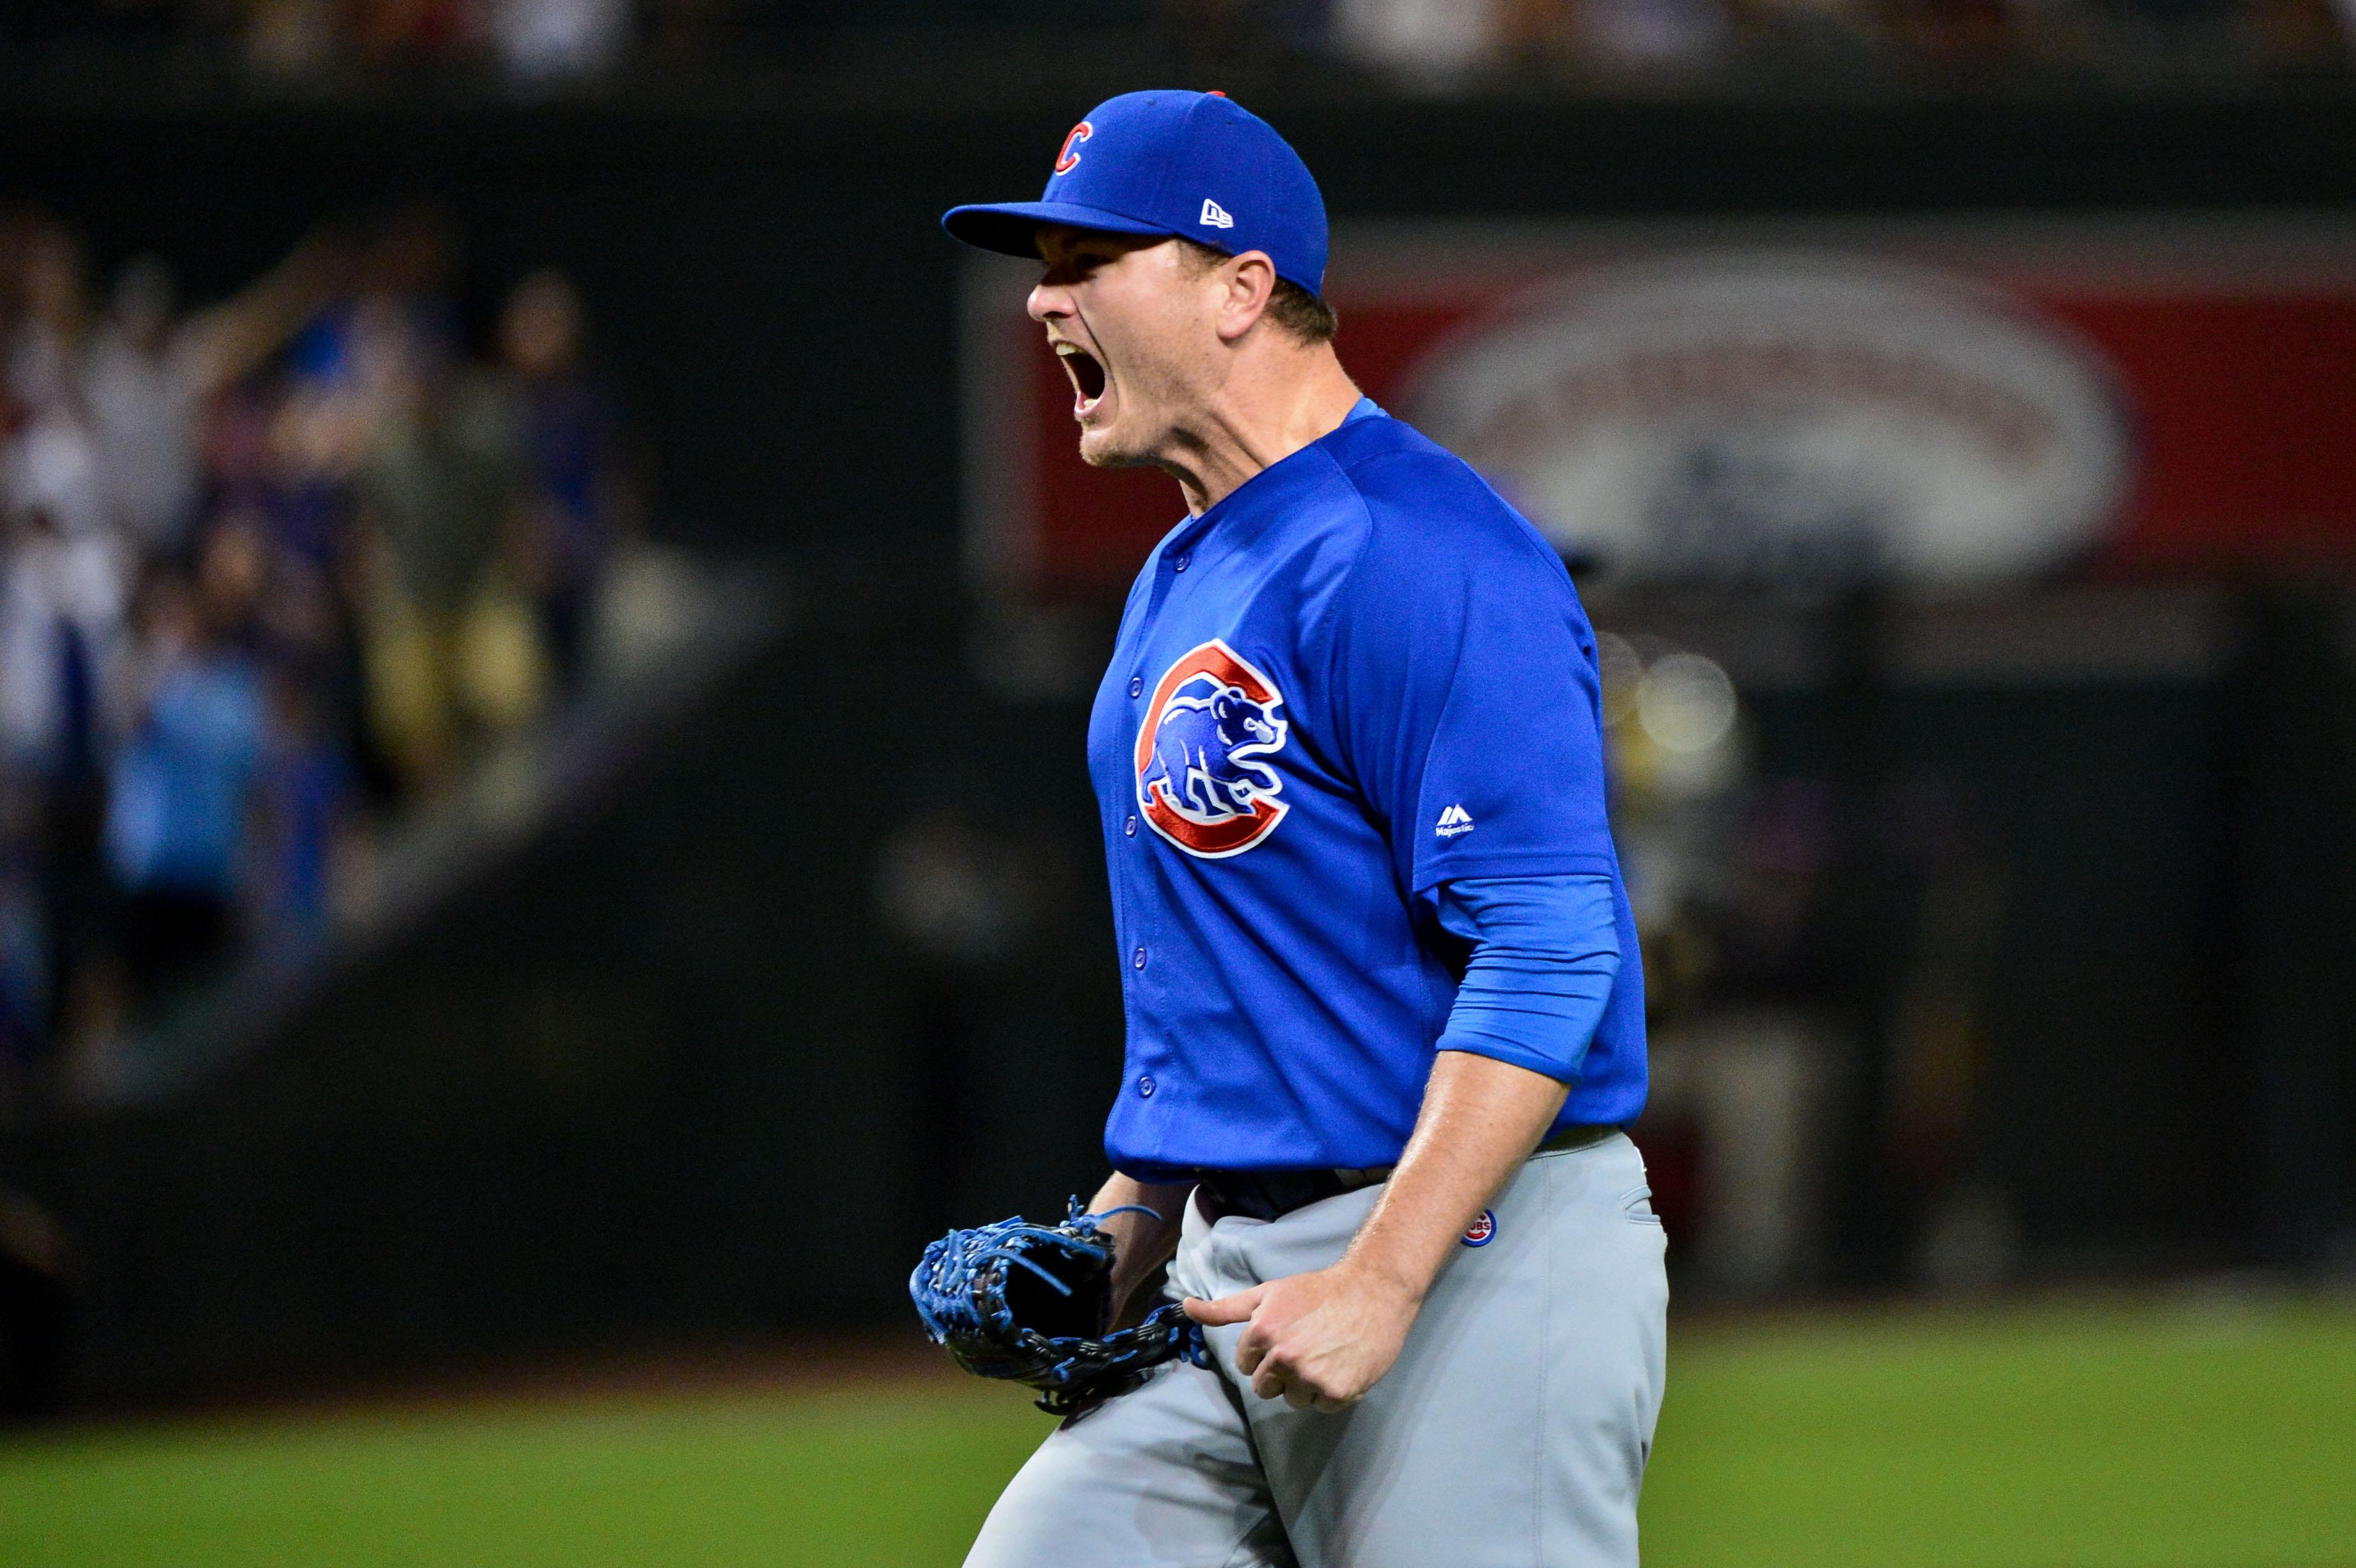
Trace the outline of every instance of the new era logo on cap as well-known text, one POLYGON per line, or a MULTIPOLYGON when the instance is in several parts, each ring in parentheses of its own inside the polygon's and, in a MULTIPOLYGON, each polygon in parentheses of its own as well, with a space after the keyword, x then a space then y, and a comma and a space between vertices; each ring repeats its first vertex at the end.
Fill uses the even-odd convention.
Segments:
POLYGON ((1236 220, 1214 200, 1206 197, 1203 204, 1199 221, 1201 225, 1225 229, 1233 229, 1236 220))

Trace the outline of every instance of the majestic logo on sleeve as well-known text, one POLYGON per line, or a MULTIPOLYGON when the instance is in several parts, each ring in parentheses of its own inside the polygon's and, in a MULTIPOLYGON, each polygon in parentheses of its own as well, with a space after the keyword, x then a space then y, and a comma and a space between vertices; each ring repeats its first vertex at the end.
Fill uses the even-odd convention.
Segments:
POLYGON ((1199 858, 1220 859, 1241 853, 1271 833, 1290 807, 1279 797, 1281 781, 1267 759, 1283 746, 1289 724, 1276 714, 1285 699, 1268 677, 1215 638, 1184 654, 1169 667, 1156 687, 1139 732, 1135 755, 1138 799, 1143 816, 1161 837, 1199 858))

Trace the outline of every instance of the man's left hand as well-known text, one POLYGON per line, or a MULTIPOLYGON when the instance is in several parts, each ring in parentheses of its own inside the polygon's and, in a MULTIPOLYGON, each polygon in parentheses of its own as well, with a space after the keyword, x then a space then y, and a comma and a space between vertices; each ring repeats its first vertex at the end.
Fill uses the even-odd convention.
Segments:
POLYGON ((1420 1303, 1396 1285, 1369 1277, 1345 1262, 1325 1269, 1274 1280, 1215 1300, 1187 1298, 1183 1309, 1197 1322, 1209 1327, 1248 1323, 1237 1351, 1237 1368, 1261 1398, 1283 1397, 1291 1407, 1337 1411, 1361 1400, 1395 1364, 1420 1303))

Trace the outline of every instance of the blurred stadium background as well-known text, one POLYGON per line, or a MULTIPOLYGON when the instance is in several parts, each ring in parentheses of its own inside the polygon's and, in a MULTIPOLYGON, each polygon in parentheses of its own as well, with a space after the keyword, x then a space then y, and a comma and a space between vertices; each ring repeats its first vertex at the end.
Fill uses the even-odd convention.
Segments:
POLYGON ((2356 15, 2341 0, 8 0, 0 20, 0 1559, 20 1563, 948 1563, 1044 1422, 1009 1392, 962 1386, 917 1342, 902 1281, 925 1238, 1091 1188, 1120 1013, 1080 748, 1086 703, 1128 573, 1176 510, 1165 482, 1076 464, 1061 378, 1018 315, 1025 272, 960 253, 934 227, 951 201, 1027 195, 1080 112, 1135 86, 1221 86, 1296 141, 1333 210, 1341 353, 1372 394, 1470 455, 1561 544, 1603 635, 1619 826, 1646 941, 1658 1092, 1640 1128, 1674 1243, 1673 1381, 1644 1519, 1655 1562, 2317 1567, 2356 1563, 2356 15))

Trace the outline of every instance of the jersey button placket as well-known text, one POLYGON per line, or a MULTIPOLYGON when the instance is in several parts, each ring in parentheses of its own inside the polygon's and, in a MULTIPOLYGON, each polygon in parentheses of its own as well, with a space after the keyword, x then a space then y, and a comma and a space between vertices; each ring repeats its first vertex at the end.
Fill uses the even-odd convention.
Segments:
MULTIPOLYGON (((1149 954, 1146 943, 1135 941, 1128 955, 1130 973, 1123 987, 1132 1037, 1153 1034, 1151 1028, 1139 1029, 1153 1012, 1145 1000, 1149 954)), ((1147 891, 1136 912, 1135 935, 1148 935, 1152 928, 1153 892, 1147 891)), ((1132 1082, 1133 1091, 1141 1100, 1152 1100, 1160 1086, 1152 1072, 1141 1071, 1132 1082)), ((1122 835, 1131 840, 1140 838, 1141 819, 1136 810, 1123 812, 1122 835)), ((1145 678, 1141 674, 1132 674, 1127 685, 1131 700, 1141 701, 1147 694, 1145 678)), ((1164 563, 1173 571, 1183 571, 1189 560, 1183 555, 1164 563)), ((1141 1052, 1149 1062, 1161 1053, 1149 1045, 1141 1052)), ((1149 871, 1144 889, 1151 890, 1153 880, 1149 871)))

